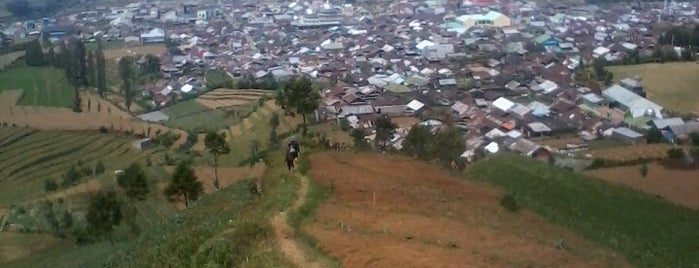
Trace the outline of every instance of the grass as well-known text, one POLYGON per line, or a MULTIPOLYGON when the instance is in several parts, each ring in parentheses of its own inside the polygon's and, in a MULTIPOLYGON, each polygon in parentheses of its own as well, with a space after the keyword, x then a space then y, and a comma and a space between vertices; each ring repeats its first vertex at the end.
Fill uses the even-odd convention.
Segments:
POLYGON ((7 70, 0 72, 0 90, 6 90, 19 89, 23 90, 23 96, 19 101, 19 105, 38 106, 72 107, 73 95, 73 91, 69 84, 65 81, 63 71, 59 69, 47 67, 21 67, 7 70))
POLYGON ((1 55, 0 56, 0 71, 4 70, 4 68, 13 63, 20 58, 24 56, 25 52, 23 51, 19 51, 15 52, 5 54, 1 55))
POLYGON ((699 267, 699 256, 696 251, 699 246, 699 212, 681 207, 628 188, 612 184, 590 177, 562 169, 553 168, 542 162, 513 155, 504 154, 491 157, 477 162, 467 170, 468 177, 500 186, 513 193, 517 203, 540 214, 553 222, 575 231, 590 239, 624 254, 631 263, 643 267, 699 267))
POLYGON ((226 128, 235 123, 235 120, 224 111, 219 109, 215 110, 212 110, 207 107, 200 104, 194 100, 190 100, 177 103, 161 111, 171 117, 169 120, 163 122, 164 125, 174 128, 179 128, 190 131, 205 132, 211 130, 215 131, 226 128))
POLYGON ((183 211, 176 216, 162 223, 143 234, 139 239, 123 250, 116 251, 106 266, 115 267, 236 267, 242 266, 261 267, 293 267, 277 249, 269 219, 273 214, 289 206, 292 201, 299 186, 298 181, 282 168, 280 151, 267 162, 271 168, 266 171, 263 192, 259 196, 250 192, 253 180, 244 180, 204 197, 189 209, 183 211))
POLYGON ((295 211, 289 212, 288 217, 289 224, 295 231, 295 238, 300 245, 304 247, 306 254, 310 254, 311 260, 319 260, 327 267, 342 267, 337 259, 328 257, 330 254, 317 246, 317 241, 314 237, 303 230, 302 225, 308 221, 312 220, 318 207, 330 197, 332 189, 322 186, 317 183, 309 176, 308 172, 311 168, 309 155, 313 152, 307 152, 299 157, 297 168, 298 172, 307 177, 308 184, 307 193, 305 197, 305 202, 295 211))
POLYGON ((674 62, 672 63, 653 63, 637 65, 612 66, 608 68, 614 75, 616 81, 624 78, 636 76, 641 77, 648 98, 669 110, 678 111, 684 113, 699 112, 699 90, 696 86, 699 82, 699 76, 695 75, 699 70, 699 64, 692 62, 674 62))

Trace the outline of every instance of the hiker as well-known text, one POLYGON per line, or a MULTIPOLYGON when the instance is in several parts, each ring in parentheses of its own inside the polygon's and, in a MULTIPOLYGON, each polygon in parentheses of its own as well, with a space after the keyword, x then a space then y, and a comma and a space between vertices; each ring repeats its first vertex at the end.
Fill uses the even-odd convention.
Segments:
POLYGON ((300 150, 299 151, 299 146, 294 137, 292 137, 287 147, 286 154, 286 158, 285 158, 288 169, 290 171, 294 168, 295 168, 297 158, 298 158, 300 150))

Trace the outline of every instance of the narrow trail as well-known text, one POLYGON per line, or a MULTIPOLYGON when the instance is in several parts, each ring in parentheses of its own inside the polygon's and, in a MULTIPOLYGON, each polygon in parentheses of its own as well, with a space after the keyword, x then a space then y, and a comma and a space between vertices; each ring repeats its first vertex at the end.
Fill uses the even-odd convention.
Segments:
POLYGON ((288 223, 287 214, 288 212, 297 210, 304 204, 308 189, 308 178, 304 176, 295 176, 300 179, 300 186, 297 197, 292 206, 286 210, 275 215, 271 220, 271 224, 275 234, 278 245, 284 255, 293 263, 298 267, 309 267, 314 268, 323 266, 319 263, 308 259, 304 253, 303 249, 298 245, 294 239, 294 230, 288 223))

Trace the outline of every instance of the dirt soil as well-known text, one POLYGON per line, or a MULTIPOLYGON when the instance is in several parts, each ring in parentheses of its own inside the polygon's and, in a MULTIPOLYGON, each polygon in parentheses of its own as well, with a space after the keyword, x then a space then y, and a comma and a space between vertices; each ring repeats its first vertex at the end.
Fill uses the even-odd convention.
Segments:
POLYGON ((659 196, 671 202, 691 208, 695 209, 699 209, 699 170, 689 170, 669 169, 657 163, 650 163, 648 166, 648 174, 644 179, 640 173, 640 165, 600 169, 584 172, 587 174, 612 182, 624 185, 651 194, 659 196))
POLYGON ((522 210, 516 213, 507 212, 498 204, 503 192, 489 186, 456 178, 437 167, 407 157, 375 154, 360 154, 351 152, 315 154, 311 157, 312 177, 320 184, 332 189, 332 196, 318 208, 314 221, 303 226, 305 230, 318 239, 318 246, 339 259, 344 267, 473 267, 624 267, 630 266, 622 255, 597 245, 568 230, 550 223, 534 213, 522 210))

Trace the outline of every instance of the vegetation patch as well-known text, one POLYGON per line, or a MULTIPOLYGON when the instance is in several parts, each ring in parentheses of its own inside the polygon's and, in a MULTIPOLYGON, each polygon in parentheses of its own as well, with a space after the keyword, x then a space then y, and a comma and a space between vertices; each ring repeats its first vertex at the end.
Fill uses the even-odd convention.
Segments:
POLYGON ((542 215, 550 220, 580 233, 589 238, 625 254, 630 262, 640 266, 653 267, 665 266, 682 267, 693 266, 699 264, 699 256, 695 253, 699 245, 699 212, 677 206, 656 198, 625 187, 615 185, 569 171, 551 167, 542 162, 513 155, 503 154, 479 161, 468 169, 468 177, 495 184, 517 194, 517 203, 542 215))
POLYGON ((38 106, 72 107, 73 101, 73 90, 67 82, 61 69, 46 67, 19 67, 0 72, 0 90, 6 90, 19 89, 23 90, 23 95, 19 101, 19 105, 38 106))

